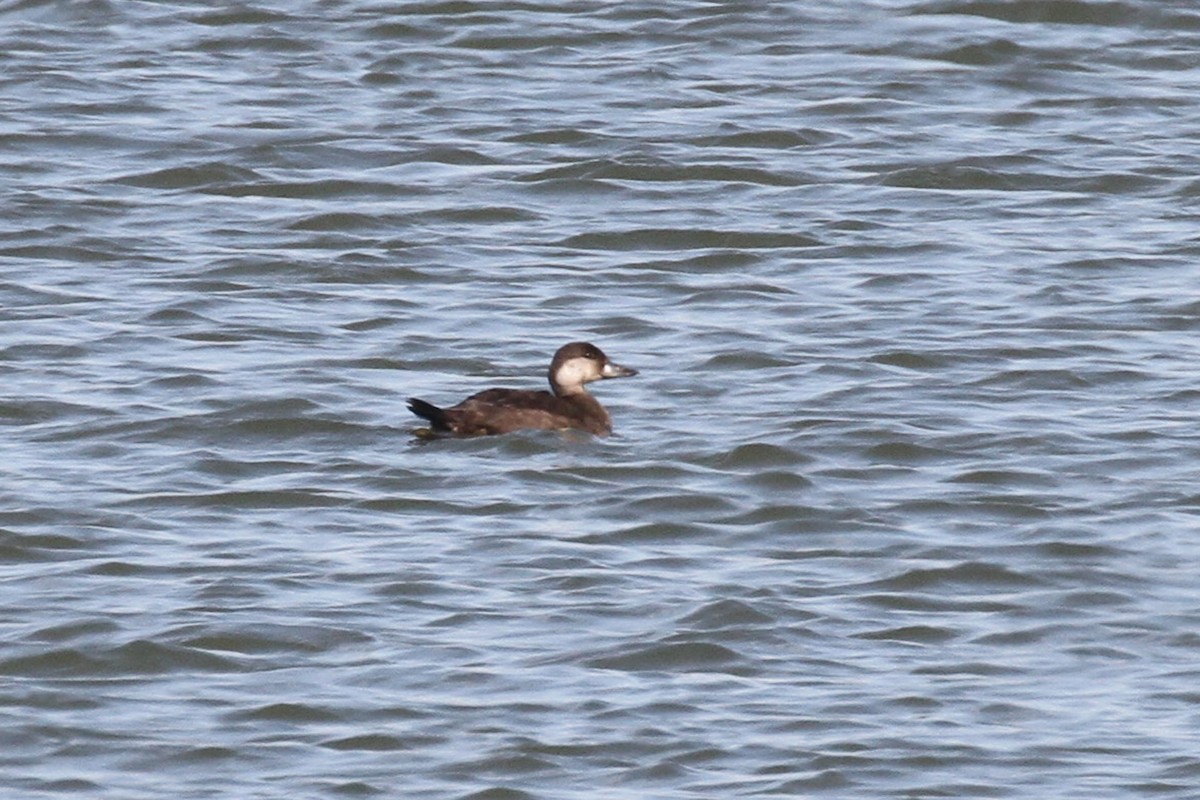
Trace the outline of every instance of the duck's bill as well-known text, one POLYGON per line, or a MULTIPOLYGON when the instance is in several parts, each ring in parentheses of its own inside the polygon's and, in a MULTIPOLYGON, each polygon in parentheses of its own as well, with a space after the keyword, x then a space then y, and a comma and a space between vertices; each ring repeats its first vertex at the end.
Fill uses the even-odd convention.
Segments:
POLYGON ((634 376, 638 374, 637 370, 619 365, 612 362, 607 362, 602 369, 601 374, 603 378, 614 378, 634 376))

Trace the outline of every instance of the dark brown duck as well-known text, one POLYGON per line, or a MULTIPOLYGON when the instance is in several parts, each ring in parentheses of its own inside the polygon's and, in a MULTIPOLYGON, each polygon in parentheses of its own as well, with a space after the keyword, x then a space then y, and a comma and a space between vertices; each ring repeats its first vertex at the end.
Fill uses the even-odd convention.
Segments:
POLYGON ((553 392, 494 388, 476 394, 451 407, 440 408, 420 399, 411 398, 407 405, 413 413, 429 421, 434 432, 468 436, 506 433, 522 429, 581 429, 597 435, 608 435, 612 428, 611 417, 601 404, 585 390, 585 384, 596 380, 637 375, 637 371, 611 362, 599 348, 587 342, 573 342, 562 347, 555 353, 548 372, 548 379, 553 392))

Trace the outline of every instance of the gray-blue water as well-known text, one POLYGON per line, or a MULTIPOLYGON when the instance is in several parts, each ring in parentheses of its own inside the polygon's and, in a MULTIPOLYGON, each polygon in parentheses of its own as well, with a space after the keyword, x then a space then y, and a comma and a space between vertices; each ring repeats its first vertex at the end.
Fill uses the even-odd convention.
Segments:
POLYGON ((580 800, 607 798, 1199 798, 1200 788, 1200 6, 1188 1, 979 0, 773 3, 645 2, 255 2, 236 4, 26 0, 0 5, 0 782, 4 797, 156 799, 369 797, 580 800), (574 339, 591 340, 641 375, 595 387, 616 421, 611 439, 543 433, 420 443, 405 398, 448 404, 490 385, 541 388, 550 353, 574 339))

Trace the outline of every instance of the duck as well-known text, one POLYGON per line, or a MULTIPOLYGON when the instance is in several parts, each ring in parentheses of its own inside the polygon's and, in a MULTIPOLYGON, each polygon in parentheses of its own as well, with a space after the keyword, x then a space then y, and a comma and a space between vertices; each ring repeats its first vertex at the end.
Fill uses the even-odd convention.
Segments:
POLYGON ((525 429, 576 429, 600 436, 608 436, 612 431, 611 415, 585 388, 586 384, 598 380, 633 376, 639 374, 637 370, 614 363, 596 346, 587 342, 571 342, 559 348, 554 355, 547 374, 552 392, 545 391, 493 388, 474 394, 453 406, 442 408, 418 398, 408 399, 408 409, 431 424, 432 433, 462 436, 497 435, 525 429))

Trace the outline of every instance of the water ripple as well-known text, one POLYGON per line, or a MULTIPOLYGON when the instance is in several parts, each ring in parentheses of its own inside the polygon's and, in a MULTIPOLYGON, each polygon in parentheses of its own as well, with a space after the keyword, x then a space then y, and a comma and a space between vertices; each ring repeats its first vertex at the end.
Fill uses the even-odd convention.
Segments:
POLYGON ((1196 779, 1196 576, 1195 285, 1194 47, 1200 15, 1180 4, 942 0, 863 4, 423 3, 169 9, 147 4, 17 2, 0 9, 7 224, 0 227, 0 426, 0 554, 6 555, 3 788, 16 797, 211 797, 214 776, 234 794, 526 798, 791 796, 990 796, 1190 796, 1196 779), (595 387, 616 422, 607 439, 544 432, 489 439, 424 441, 404 399, 450 402, 492 385, 544 388, 549 353, 571 339, 592 339, 640 376, 595 387))

